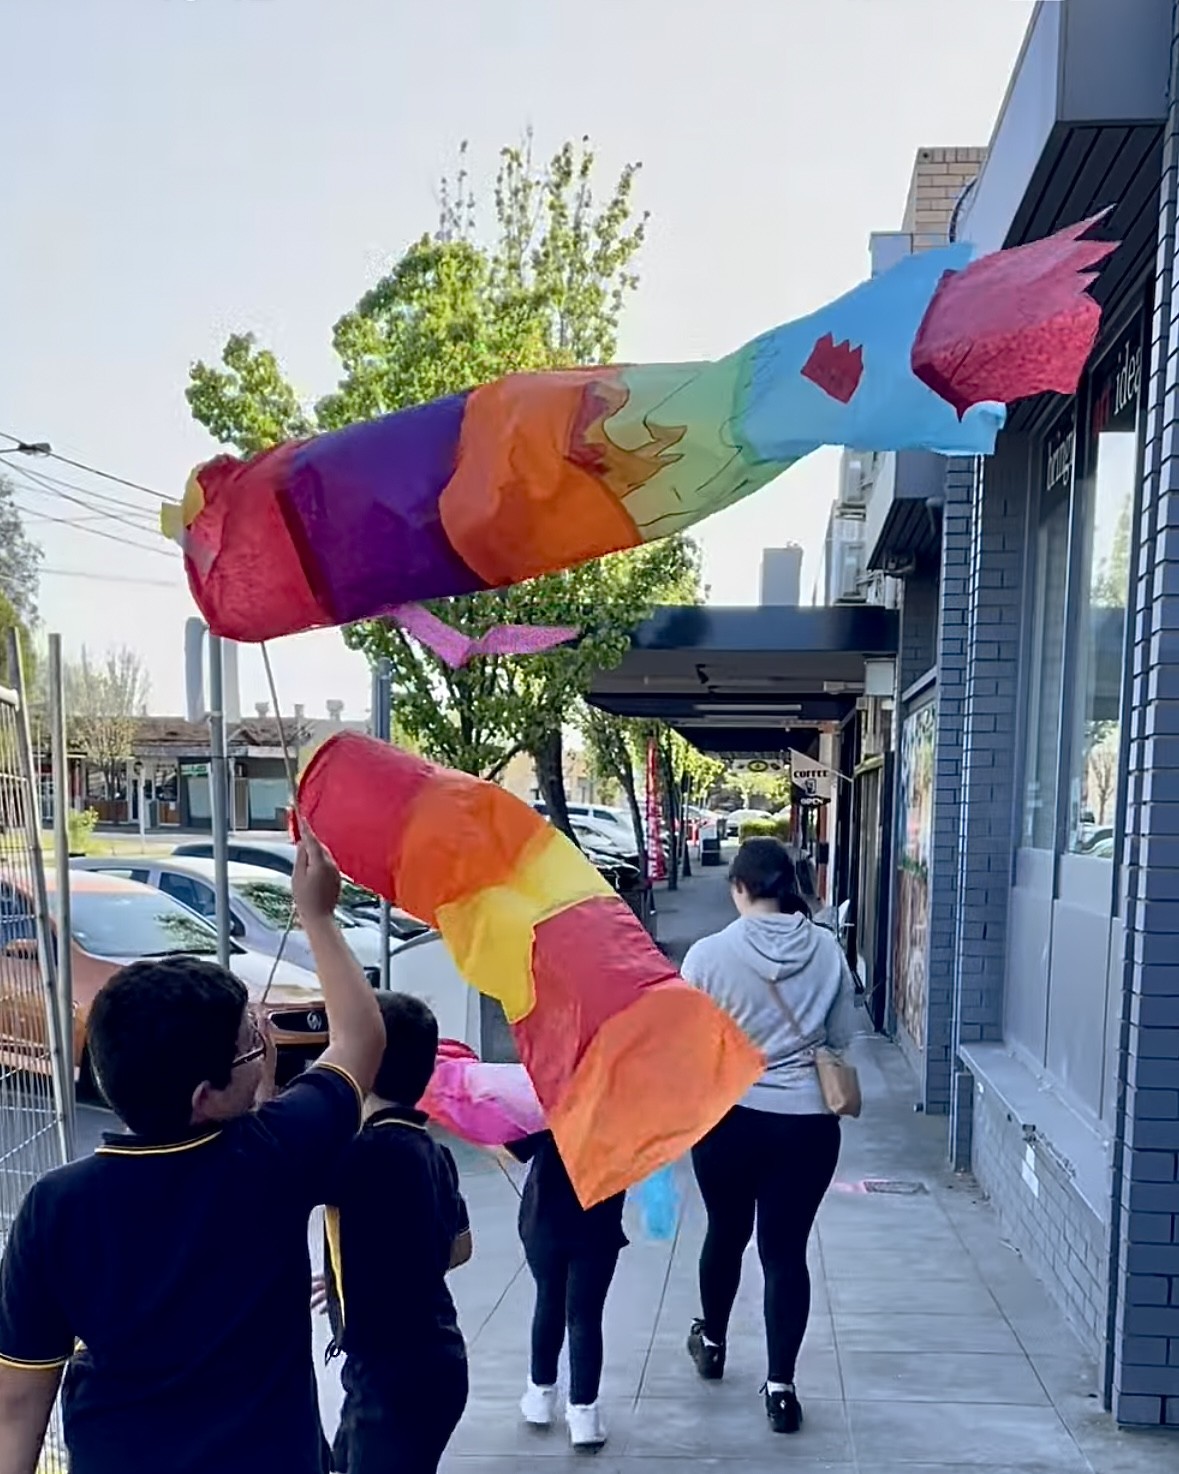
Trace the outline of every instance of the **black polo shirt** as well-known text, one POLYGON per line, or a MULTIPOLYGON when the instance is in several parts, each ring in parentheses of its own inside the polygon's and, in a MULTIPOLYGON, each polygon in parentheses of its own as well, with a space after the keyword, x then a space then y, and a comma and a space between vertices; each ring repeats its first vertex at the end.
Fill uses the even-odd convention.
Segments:
POLYGON ((325 1216, 325 1278, 335 1347, 364 1370, 414 1376, 441 1356, 466 1355, 446 1277, 455 1239, 470 1227, 453 1155, 427 1132, 425 1114, 396 1106, 373 1115, 342 1157, 325 1216))
POLYGON ((328 1173, 358 1128, 361 1096, 344 1072, 328 1066, 310 1069, 259 1111, 175 1142, 149 1142, 127 1135, 108 1135, 93 1156, 49 1173, 30 1190, 15 1220, 0 1269, 0 1361, 16 1367, 66 1366, 62 1411, 72 1474, 257 1474, 320 1474, 322 1446, 311 1346, 307 1231, 310 1209, 325 1199, 328 1173))

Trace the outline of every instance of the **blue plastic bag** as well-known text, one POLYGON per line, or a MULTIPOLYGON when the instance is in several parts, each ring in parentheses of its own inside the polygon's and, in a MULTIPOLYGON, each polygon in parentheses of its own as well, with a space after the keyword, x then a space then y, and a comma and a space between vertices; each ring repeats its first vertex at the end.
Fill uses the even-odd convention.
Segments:
POLYGON ((679 1217, 679 1195, 673 1167, 669 1165, 659 1170, 637 1187, 636 1192, 644 1232, 649 1239, 666 1242, 674 1237, 679 1217))

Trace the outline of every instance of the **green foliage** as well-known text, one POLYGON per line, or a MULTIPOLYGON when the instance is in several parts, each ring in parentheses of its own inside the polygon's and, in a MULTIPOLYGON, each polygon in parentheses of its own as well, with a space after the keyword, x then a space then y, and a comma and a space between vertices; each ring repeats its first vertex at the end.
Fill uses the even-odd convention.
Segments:
POLYGON ((39 546, 30 540, 25 530, 20 511, 15 501, 15 488, 10 480, 0 474, 0 594, 19 625, 27 630, 33 627, 37 620, 37 593, 42 552, 39 546))
POLYGON ((741 841, 757 837, 773 837, 788 843, 791 836, 789 823, 784 820, 776 820, 768 816, 763 820, 747 820, 740 825, 738 835, 741 841))
MULTIPOLYGON (((488 243, 477 240, 477 218, 463 149, 456 177, 443 185, 441 218, 435 236, 419 239, 334 327, 333 344, 342 368, 337 388, 306 412, 271 353, 243 334, 228 339, 219 368, 197 362, 191 370, 188 400, 195 418, 219 440, 251 454, 289 436, 339 427, 466 389, 504 374, 614 359, 621 311, 638 282, 632 267, 644 235, 646 216, 634 218, 632 195, 638 165, 624 167, 603 205, 593 193, 594 155, 587 139, 563 145, 542 169, 533 159, 530 136, 521 147, 502 150, 493 193, 494 228, 488 243)), ((496 778, 517 751, 544 752, 551 770, 553 738, 596 673, 621 661, 632 630, 655 602, 689 602, 699 597, 699 557, 690 540, 674 538, 504 590, 434 603, 431 610, 472 637, 504 622, 574 625, 583 632, 576 644, 529 658, 481 658, 454 672, 402 633, 381 623, 363 623, 344 632, 349 646, 392 661, 395 717, 403 735, 426 755, 465 771, 496 778)))
POLYGON ((26 625, 18 614, 11 601, 4 593, 0 591, 0 683, 12 689, 17 688, 18 672, 10 667, 8 648, 8 638, 11 631, 16 630, 18 634, 26 694, 26 699, 31 699, 36 686, 37 668, 36 650, 26 625))
POLYGON ((67 817, 68 839, 68 847, 71 855, 86 855, 94 852, 94 832, 99 816, 93 808, 82 811, 70 811, 67 817))

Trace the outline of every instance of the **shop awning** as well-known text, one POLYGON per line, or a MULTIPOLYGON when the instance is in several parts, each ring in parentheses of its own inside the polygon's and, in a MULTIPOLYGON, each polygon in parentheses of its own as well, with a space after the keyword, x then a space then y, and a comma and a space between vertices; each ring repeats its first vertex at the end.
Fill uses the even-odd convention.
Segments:
POLYGON ((806 751, 825 725, 842 723, 864 691, 868 663, 895 657, 899 624, 895 612, 876 605, 813 607, 662 606, 635 631, 631 647, 620 666, 597 676, 588 698, 597 707, 623 716, 662 719, 703 750, 721 755, 774 755, 792 747, 806 751))

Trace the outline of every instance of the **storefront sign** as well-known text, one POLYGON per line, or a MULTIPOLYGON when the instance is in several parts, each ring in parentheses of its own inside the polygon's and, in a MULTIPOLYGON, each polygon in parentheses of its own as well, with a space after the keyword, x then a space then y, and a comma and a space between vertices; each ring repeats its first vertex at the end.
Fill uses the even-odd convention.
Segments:
POLYGON ((1143 347, 1141 322, 1136 321, 1125 336, 1121 344, 1108 354, 1094 374, 1091 398, 1089 435, 1094 439, 1111 429, 1132 429, 1136 426, 1142 386, 1143 347))
POLYGON ((1071 408, 1056 429, 1051 432, 1045 441, 1044 493, 1051 493, 1059 487, 1069 488, 1072 479, 1075 449, 1075 418, 1071 408))
POLYGON ((814 759, 792 750, 790 754, 790 773, 793 787, 800 790, 805 799, 826 801, 831 796, 832 782, 830 770, 823 764, 814 759))

